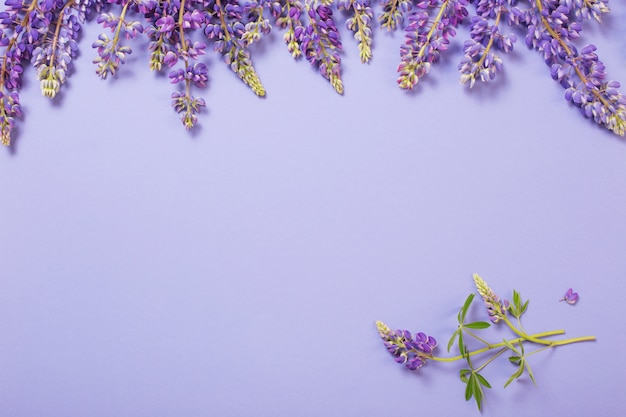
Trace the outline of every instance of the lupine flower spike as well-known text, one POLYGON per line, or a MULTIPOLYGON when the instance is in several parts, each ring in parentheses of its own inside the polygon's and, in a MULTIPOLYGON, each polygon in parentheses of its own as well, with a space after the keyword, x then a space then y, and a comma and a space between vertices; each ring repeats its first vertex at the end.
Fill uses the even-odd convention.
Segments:
POLYGON ((488 311, 490 320, 494 323, 496 323, 500 320, 506 318, 506 312, 509 306, 508 300, 501 302, 499 297, 495 294, 483 279, 477 274, 473 274, 473 278, 478 292, 482 298, 488 311))
POLYGON ((376 325, 380 335, 384 342, 386 348, 395 358, 396 362, 403 364, 411 370, 416 370, 422 367, 428 358, 432 357, 432 353, 437 345, 437 341, 432 337, 420 332, 416 334, 414 338, 408 330, 400 330, 392 331, 383 322, 377 321, 376 325))
MULTIPOLYGON (((569 344, 595 340, 594 335, 560 340, 549 339, 553 336, 564 334, 564 330, 559 330, 530 334, 525 331, 521 324, 521 317, 527 311, 529 300, 523 301, 521 295, 514 290, 511 304, 503 302, 499 298, 479 275, 474 273, 473 277, 476 288, 487 309, 489 319, 494 323, 501 321, 505 322, 513 332, 513 337, 502 339, 500 332, 492 343, 477 334, 491 327, 491 323, 484 321, 468 321, 469 312, 475 297, 473 293, 468 296, 457 314, 458 324, 447 345, 448 353, 456 345, 459 354, 455 356, 436 356, 437 341, 433 337, 421 332, 413 335, 408 330, 393 330, 381 321, 376 321, 376 327, 385 347, 397 363, 403 364, 409 369, 414 371, 420 369, 427 361, 436 362, 453 362, 460 361, 464 363, 463 368, 458 371, 461 382, 466 385, 465 392, 466 401, 474 398, 479 409, 483 406, 485 390, 492 387, 481 371, 490 364, 497 363, 495 359, 508 352, 509 356, 505 366, 515 365, 516 369, 504 384, 505 388, 515 380, 526 376, 534 383, 535 379, 529 360, 530 356, 546 349, 569 344), (506 312, 517 319, 517 326, 512 324, 506 312), (485 357, 478 363, 480 357, 485 357)), ((570 288, 562 301, 574 303, 578 296, 570 288)))

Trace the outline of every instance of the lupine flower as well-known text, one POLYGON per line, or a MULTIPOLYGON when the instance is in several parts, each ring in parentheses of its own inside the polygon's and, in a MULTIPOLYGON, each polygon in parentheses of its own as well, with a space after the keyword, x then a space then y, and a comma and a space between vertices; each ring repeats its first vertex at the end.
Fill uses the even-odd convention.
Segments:
POLYGON ((473 279, 477 289, 483 300, 484 304, 488 311, 490 320, 494 323, 498 322, 506 316, 506 312, 510 304, 506 300, 502 302, 499 297, 495 294, 483 279, 477 274, 473 274, 473 279))
POLYGON ((423 366, 428 358, 432 357, 432 353, 437 345, 436 339, 421 332, 415 334, 415 338, 408 330, 391 330, 387 325, 380 321, 376 321, 376 326, 387 350, 394 356, 394 360, 399 363, 404 364, 411 370, 417 370, 423 366))
POLYGON ((287 45, 288 50, 291 54, 293 58, 298 58, 303 55, 301 45, 303 40, 304 26, 301 20, 303 6, 300 1, 284 0, 281 4, 281 9, 279 14, 275 16, 276 20, 276 25, 283 29, 287 29, 282 38, 287 45))
POLYGON ((283 29, 287 29, 282 38, 287 45, 288 50, 291 54, 293 58, 299 58, 302 54, 301 46, 303 38, 304 26, 301 20, 303 7, 302 3, 297 0, 285 0, 279 4, 281 4, 280 13, 275 15, 275 19, 276 25, 283 29))
MULTIPOLYGON (((378 19, 382 27, 390 31, 396 30, 404 21, 404 15, 412 10, 413 4, 411 0, 381 0, 380 4, 383 8, 383 12, 379 15, 378 19)), ((424 3, 419 3, 419 7, 423 7, 424 3)))
POLYGON ((208 39, 218 39, 213 42, 213 46, 216 51, 223 54, 225 63, 238 75, 240 79, 252 89, 254 93, 260 96, 265 96, 265 90, 252 64, 251 58, 245 42, 242 38, 246 31, 245 26, 241 21, 244 8, 238 4, 236 0, 225 0, 223 5, 222 0, 216 0, 213 6, 213 10, 209 12, 210 17, 214 19, 216 23, 210 22, 206 24, 204 32, 208 39))
POLYGON ((354 33, 354 39, 358 42, 359 54, 362 63, 366 63, 371 59, 372 55, 371 47, 372 41, 372 30, 371 23, 373 16, 373 12, 369 0, 339 0, 337 4, 339 10, 344 10, 352 15, 346 21, 346 27, 354 33))
POLYGON ((306 4, 306 8, 309 19, 309 23, 306 27, 303 34, 302 48, 306 58, 311 64, 317 66, 323 77, 329 80, 332 86, 338 94, 343 94, 343 83, 341 79, 341 60, 339 52, 342 48, 342 44, 339 38, 339 33, 332 17, 333 13, 331 8, 323 4, 315 7, 314 0, 308 0, 306 4))
POLYGON ((496 51, 498 50, 507 53, 511 51, 516 38, 514 34, 502 34, 499 25, 503 16, 510 13, 505 4, 510 0, 477 0, 476 5, 477 15, 472 17, 470 25, 470 31, 471 39, 464 42, 464 56, 459 66, 461 74, 460 82, 464 84, 469 83, 470 89, 477 79, 486 82, 494 79, 497 73, 502 70, 502 60, 496 51), (495 18, 494 24, 490 24, 489 18, 495 18))
POLYGON ((526 45, 542 53, 545 62, 550 68, 552 77, 565 88, 565 99, 580 109, 582 114, 619 135, 623 136, 626 132, 626 97, 618 91, 619 82, 607 80, 605 67, 595 52, 595 45, 586 45, 579 52, 574 42, 579 38, 583 19, 593 17, 598 21, 601 13, 607 12, 606 1, 581 2, 576 0, 538 0, 531 3, 531 7, 525 11, 516 11, 520 24, 527 25, 526 45))
POLYGON ((558 301, 564 301, 569 304, 572 305, 576 304, 577 300, 578 302, 579 297, 578 293, 574 292, 572 288, 569 288, 562 299, 558 301))
POLYGON ((468 0, 421 0, 417 5, 419 11, 412 12, 408 19, 409 23, 405 29, 405 43, 401 48, 401 61, 397 70, 400 75, 397 80, 398 85, 404 89, 413 89, 420 79, 428 73, 432 64, 436 64, 439 60, 441 52, 447 49, 451 38, 455 36, 456 32, 455 28, 459 25, 468 14, 466 7, 468 0), (433 19, 427 11, 422 11, 429 8, 436 8, 433 19))
POLYGON ((143 32, 143 27, 140 22, 126 19, 130 7, 136 5, 133 0, 108 0, 111 2, 121 2, 123 6, 119 16, 109 13, 103 13, 98 17, 97 22, 103 25, 104 28, 110 28, 113 33, 113 38, 109 38, 106 34, 100 34, 97 41, 91 45, 97 50, 98 56, 92 62, 97 65, 96 74, 105 80, 109 75, 114 76, 119 66, 125 62, 127 56, 133 52, 129 46, 120 44, 120 35, 124 32, 126 39, 130 39, 134 38, 143 32))

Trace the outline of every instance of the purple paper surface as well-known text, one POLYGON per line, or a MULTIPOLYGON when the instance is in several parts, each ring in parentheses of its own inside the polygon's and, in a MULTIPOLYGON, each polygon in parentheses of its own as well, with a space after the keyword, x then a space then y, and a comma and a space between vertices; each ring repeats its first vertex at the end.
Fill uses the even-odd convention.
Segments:
MULTIPOLYGON (((375 31, 372 64, 362 65, 350 35, 344 30, 344 96, 340 96, 305 62, 293 62, 278 31, 254 51, 253 60, 268 93, 265 99, 256 98, 213 53, 208 53, 209 88, 202 92, 208 107, 196 132, 186 132, 169 104, 168 78, 149 73, 146 51, 136 50, 116 79, 101 81, 94 75, 92 41, 101 30, 93 22, 86 26, 75 71, 60 98, 52 102, 40 95, 33 69, 27 70, 22 100, 25 116, 13 148, 0 153, 0 417, 51 417, 288 416, 479 415, 474 403, 464 401, 464 386, 458 379, 459 364, 428 363, 416 374, 393 362, 376 332, 375 320, 437 337, 440 355, 456 325, 456 312, 473 287, 471 273, 479 273, 501 297, 510 298, 514 288, 531 301, 523 323, 529 332, 564 329, 569 337, 595 335, 598 341, 561 347, 531 357, 538 388, 525 377, 501 389, 513 369, 503 362, 484 372, 494 387, 486 393, 483 416, 616 416, 626 413, 623 299, 626 289, 626 141, 585 119, 563 99, 563 89, 553 81, 541 57, 518 41, 514 55, 504 57, 505 71, 493 85, 460 86, 456 67, 465 30, 413 94, 399 90, 395 81, 401 35, 375 31), (558 301, 571 286, 581 297, 574 307, 558 301)), ((611 78, 626 82, 626 4, 614 0, 603 25, 587 24, 582 36, 596 44, 611 78)), ((474 307, 472 317, 486 319, 485 311, 474 307)))

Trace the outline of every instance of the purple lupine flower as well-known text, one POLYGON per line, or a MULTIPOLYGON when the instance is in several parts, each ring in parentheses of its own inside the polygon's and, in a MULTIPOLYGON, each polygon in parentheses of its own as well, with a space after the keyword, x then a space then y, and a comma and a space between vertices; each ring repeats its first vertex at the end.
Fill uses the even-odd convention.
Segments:
POLYGON ((472 17, 470 25, 470 32, 471 38, 464 43, 464 55, 458 67, 461 74, 460 82, 467 85, 471 88, 478 79, 484 82, 493 80, 503 67, 502 60, 497 51, 507 53, 511 51, 516 38, 514 34, 502 34, 499 25, 503 16, 511 13, 506 5, 510 0, 479 0, 475 3, 477 15, 472 17), (492 24, 488 19, 492 18, 496 21, 492 24))
POLYGON ((441 52, 446 50, 452 37, 456 34, 456 28, 468 14, 466 7, 468 0, 423 0, 417 4, 419 10, 412 12, 408 19, 409 23, 405 29, 405 44, 401 46, 401 61, 397 70, 400 75, 397 80, 398 85, 404 89, 413 89, 420 79, 430 71, 431 64, 438 63, 441 52), (438 8, 435 18, 431 19, 428 12, 423 10, 429 8, 438 8))
POLYGON ((209 10, 209 18, 219 22, 214 24, 209 22, 205 28, 205 34, 209 39, 216 38, 219 40, 213 42, 213 49, 223 54, 224 60, 246 85, 247 84, 258 96, 265 96, 265 90, 252 64, 249 51, 244 37, 246 32, 246 28, 242 21, 242 15, 244 8, 235 0, 217 0, 213 6, 213 10, 209 10))
POLYGON ((180 117, 186 129, 189 129, 196 125, 197 121, 197 115, 206 105, 205 101, 200 98, 196 98, 185 93, 177 91, 171 94, 172 106, 180 115, 180 117))
POLYGON ((566 292, 564 296, 565 297, 558 301, 564 301, 568 304, 573 305, 578 301, 579 297, 578 293, 574 292, 572 288, 569 288, 566 292))
MULTIPOLYGON (((411 0, 381 0, 380 3, 383 9, 383 12, 379 14, 378 19, 382 27, 390 31, 394 30, 402 24, 404 20, 404 15, 413 9, 413 4, 411 0)), ((425 6, 425 2, 421 2, 417 4, 419 8, 423 8, 425 6)))
POLYGON ((333 13, 331 8, 322 4, 314 8, 312 4, 308 3, 306 5, 309 20, 309 24, 305 29, 303 33, 302 49, 307 60, 313 65, 317 66, 322 76, 330 81, 331 85, 339 94, 343 94, 343 83, 341 79, 341 59, 339 52, 342 48, 338 30, 332 17, 333 13))
MULTIPOLYGON (((137 21, 126 20, 128 10, 126 0, 122 0, 126 6, 122 8, 121 15, 116 16, 111 13, 103 13, 98 17, 97 22, 102 24, 104 28, 110 28, 114 34, 113 38, 109 39, 105 34, 101 34, 96 42, 91 45, 98 51, 98 57, 93 60, 93 63, 97 65, 96 74, 105 80, 108 75, 114 76, 119 66, 125 62, 127 55, 131 54, 132 50, 129 46, 121 45, 119 41, 121 33, 125 34, 126 39, 130 39, 134 38, 143 32, 143 26, 137 21)), ((119 2, 121 0, 107 0, 111 3, 119 2)))
POLYGON ((183 16, 183 20, 182 25, 183 29, 195 29, 199 28, 204 24, 205 20, 205 14, 199 10, 195 9, 190 12, 186 12, 183 16))
POLYGON ((346 27, 354 33, 354 38, 358 43, 359 55, 362 63, 367 63, 372 57, 371 45, 372 43, 372 31, 371 22, 373 18, 373 12, 370 6, 370 0, 339 0, 337 6, 339 10, 344 10, 353 15, 346 20, 346 27))
POLYGON ((473 278, 477 289, 482 298, 489 315, 489 319, 495 324, 506 317, 506 312, 509 308, 509 304, 507 300, 501 301, 499 297, 495 294, 483 279, 477 274, 473 274, 473 278))
POLYGON ((519 23, 527 26, 526 43, 529 48, 535 49, 543 55, 544 60, 550 69, 551 76, 565 88, 565 99, 580 109, 584 116, 622 136, 626 133, 626 97, 619 92, 619 83, 607 79, 605 67, 596 54, 594 45, 586 45, 579 52, 574 41, 578 38, 582 28, 581 20, 587 17, 599 18, 599 14, 608 11, 605 2, 597 1, 586 4, 573 0, 542 0, 533 3, 527 11, 519 13, 519 23))
POLYGON ((170 36, 175 29, 176 25, 174 18, 170 15, 165 15, 156 20, 155 24, 158 32, 166 34, 170 36))
POLYGON ((280 14, 276 16, 276 25, 283 29, 287 29, 283 36, 283 40, 287 44, 287 48, 293 58, 298 58, 302 55, 302 51, 301 47, 303 39, 304 30, 304 26, 301 20, 303 6, 301 2, 297 0, 285 0, 281 7, 280 14))
POLYGON ((436 339, 421 332, 415 334, 415 338, 408 330, 392 330, 382 322, 378 321, 376 323, 377 329, 388 351, 394 356, 394 360, 398 363, 405 364, 405 366, 411 370, 416 370, 422 367, 426 363, 427 359, 432 358, 432 353, 437 345, 436 339))

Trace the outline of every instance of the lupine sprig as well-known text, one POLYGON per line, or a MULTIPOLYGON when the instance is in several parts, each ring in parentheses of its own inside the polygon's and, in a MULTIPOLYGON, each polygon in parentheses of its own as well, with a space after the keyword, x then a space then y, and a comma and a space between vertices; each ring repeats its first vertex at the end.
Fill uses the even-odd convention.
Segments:
POLYGON ((401 48, 401 62, 398 67, 399 76, 397 80, 398 85, 404 89, 413 89, 420 79, 428 73, 432 64, 439 63, 440 53, 447 49, 451 39, 456 35, 456 28, 468 14, 466 7, 468 0, 420 0, 415 6, 419 9, 411 13, 408 18, 409 23, 405 30, 405 43, 401 48), (428 9, 435 9, 434 16, 429 15, 428 9))
POLYGON ((581 23, 584 19, 593 17, 597 21, 601 21, 601 14, 608 12, 607 1, 545 0, 532 0, 530 9, 519 11, 519 22, 527 26, 526 44, 542 53, 546 64, 550 67, 552 78, 559 82, 565 89, 565 98, 574 105, 579 108, 585 117, 591 118, 597 123, 622 136, 626 133, 626 97, 618 91, 620 84, 616 81, 608 80, 604 65, 595 52, 598 48, 592 44, 586 45, 579 52, 573 41, 579 38, 583 27, 581 23))
POLYGON ((96 74, 105 80, 109 75, 114 76, 119 66, 125 63, 127 56, 132 53, 132 49, 127 45, 122 45, 120 39, 123 35, 127 39, 133 39, 143 32, 143 27, 139 21, 131 20, 127 18, 131 7, 138 4, 133 0, 109 0, 107 2, 123 6, 118 17, 111 12, 103 13, 97 18, 97 22, 101 24, 105 28, 110 28, 113 34, 113 38, 110 38, 106 33, 102 33, 98 36, 98 40, 92 44, 92 48, 96 48, 98 55, 92 62, 97 65, 96 74))
POLYGON ((477 79, 486 82, 494 79, 497 73, 502 70, 502 59, 496 51, 507 53, 511 52, 516 38, 513 33, 501 34, 500 25, 503 16, 510 15, 510 11, 507 5, 511 0, 475 0, 476 15, 471 18, 470 29, 471 39, 464 42, 464 56, 459 66, 461 74, 461 84, 469 83, 469 87, 472 88, 477 79), (490 19, 494 17, 495 21, 491 24, 490 19))
POLYGON ((371 26, 373 15, 369 0, 338 0, 338 6, 339 10, 344 10, 353 15, 346 20, 346 27, 354 33, 354 37, 358 44, 360 60, 364 63, 369 62, 372 57, 371 45, 372 43, 372 30, 371 26))
POLYGON ((378 19, 381 25, 381 27, 391 31, 395 30, 403 24, 404 20, 404 15, 413 9, 413 4, 411 0, 381 0, 380 4, 383 8, 383 12, 379 14, 378 19))
POLYGON ((235 0, 216 0, 212 8, 209 12, 212 19, 205 27, 205 34, 210 39, 216 39, 213 43, 214 49, 223 54, 224 60, 246 85, 247 84, 257 96, 265 96, 265 90, 252 64, 249 51, 244 36, 246 32, 243 17, 243 7, 235 0))
POLYGON ((281 6, 281 12, 276 18, 276 24, 281 28, 286 30, 286 31, 282 38, 287 45, 288 50, 294 59, 302 56, 302 45, 304 30, 304 26, 301 20, 304 5, 299 1, 283 0, 280 2, 281 6))
POLYGON ((478 408, 482 408, 485 395, 484 390, 492 387, 483 373, 484 369, 502 355, 509 352, 508 362, 515 365, 516 369, 504 384, 505 389, 512 381, 521 378, 525 373, 534 384, 535 379, 528 357, 547 349, 569 344, 595 340, 595 336, 588 336, 557 340, 548 339, 553 336, 564 334, 564 329, 531 334, 527 333, 521 325, 521 317, 528 310, 529 300, 524 301, 519 292, 513 290, 513 302, 503 301, 478 274, 473 274, 476 289, 484 304, 490 321, 479 321, 465 322, 475 298, 474 293, 468 296, 457 314, 458 324, 447 345, 448 353, 456 344, 459 354, 455 356, 436 356, 434 352, 438 342, 432 337, 420 332, 414 336, 407 330, 393 330, 378 320, 376 326, 386 348, 396 362, 403 364, 411 370, 419 370, 427 361, 442 362, 464 361, 467 366, 459 370, 460 380, 466 385, 465 396, 466 401, 474 398, 478 408), (516 337, 491 342, 476 333, 503 321, 514 333, 516 337), (478 343, 484 347, 469 349, 467 342, 468 336, 474 344, 478 343), (478 366, 475 357, 488 356, 478 366), (517 326, 510 322, 509 315, 517 319, 517 326), (528 351, 526 345, 537 346, 534 350, 528 351))
POLYGON ((208 69, 203 55, 209 46, 222 55, 226 63, 255 94, 263 96, 267 93, 252 62, 250 46, 261 41, 272 29, 272 23, 280 29, 288 50, 294 58, 305 57, 339 94, 344 90, 341 65, 343 48, 337 27, 341 18, 356 40, 360 60, 365 63, 371 61, 375 24, 388 31, 404 29, 404 42, 400 49, 397 84, 404 89, 413 89, 421 78, 428 74, 455 38, 458 26, 467 25, 471 38, 462 42, 463 57, 459 66, 461 83, 474 86, 477 81, 488 82, 505 69, 501 55, 511 52, 516 39, 514 32, 523 33, 526 45, 540 53, 550 70, 550 75, 563 86, 565 99, 598 124, 623 137, 626 133, 626 97, 619 91, 620 83, 610 79, 594 45, 581 43, 582 22, 588 20, 600 22, 609 9, 607 0, 381 0, 376 4, 369 0, 198 0, 1 0, 5 6, 0 12, 0 142, 9 146, 16 121, 23 116, 19 95, 26 66, 33 65, 43 95, 52 99, 60 93, 79 56, 79 36, 81 28, 93 18, 106 29, 92 44, 97 52, 95 72, 102 79, 116 77, 132 51, 130 39, 146 36, 150 70, 169 72, 169 79, 176 87, 171 103, 180 116, 184 126, 189 129, 197 124, 198 114, 206 105, 204 99, 195 97, 195 89, 207 87, 208 69))
POLYGON ((306 0, 305 7, 309 19, 309 23, 305 28, 303 35, 302 48, 306 58, 311 64, 318 67, 319 71, 331 84, 337 93, 342 94, 344 90, 341 75, 341 59, 339 52, 342 48, 342 44, 339 37, 339 33, 333 19, 333 13, 330 5, 332 1, 325 3, 318 4, 318 0, 306 0))

